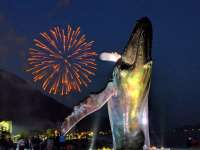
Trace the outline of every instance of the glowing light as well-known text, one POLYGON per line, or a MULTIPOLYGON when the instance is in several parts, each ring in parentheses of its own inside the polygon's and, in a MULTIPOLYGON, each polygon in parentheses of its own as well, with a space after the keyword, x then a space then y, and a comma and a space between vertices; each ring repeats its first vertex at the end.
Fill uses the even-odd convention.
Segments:
POLYGON ((149 122, 148 121, 146 117, 144 115, 142 119, 142 124, 145 125, 149 122))
POLYGON ((94 132, 90 132, 88 135, 92 137, 93 135, 94 137, 94 132))
POLYGON ((99 57, 100 59, 100 60, 104 61, 108 61, 117 62, 121 57, 121 55, 115 52, 114 53, 112 52, 113 53, 104 52, 102 53, 101 53, 99 57))
POLYGON ((49 93, 57 94, 66 95, 73 91, 81 91, 82 86, 86 87, 91 81, 90 76, 95 76, 96 67, 95 56, 97 55, 95 51, 92 50, 92 46, 94 41, 88 42, 86 40, 85 35, 80 36, 80 26, 75 31, 69 26, 67 27, 67 31, 65 34, 65 30, 58 27, 55 27, 48 32, 40 33, 39 39, 34 39, 35 48, 29 48, 29 56, 28 60, 29 66, 28 72, 32 72, 34 82, 41 81, 41 85, 43 89, 49 93))

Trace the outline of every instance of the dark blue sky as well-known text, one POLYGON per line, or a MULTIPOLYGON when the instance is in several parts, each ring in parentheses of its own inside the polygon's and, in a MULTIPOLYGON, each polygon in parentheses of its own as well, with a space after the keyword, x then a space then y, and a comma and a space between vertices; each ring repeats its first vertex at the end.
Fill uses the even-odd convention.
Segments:
MULTIPOLYGON (((200 123, 200 119, 198 115, 200 112, 200 94, 199 90, 200 80, 200 64, 199 60, 200 50, 200 13, 199 11, 200 1, 194 0, 167 0, 163 1, 159 0, 71 0, 22 0, 18 1, 10 0, 0 0, 0 68, 16 74, 31 83, 31 77, 28 73, 24 72, 27 64, 27 60, 28 48, 33 46, 32 40, 37 37, 39 32, 46 31, 57 25, 64 27, 70 23, 74 28, 80 25, 82 33, 86 34, 88 40, 95 40, 94 49, 99 53, 105 51, 117 51, 121 53, 128 40, 130 34, 137 19, 143 16, 148 16, 152 22, 154 33, 152 55, 154 62, 151 95, 151 109, 163 124, 167 123, 171 126, 176 125, 193 124, 200 123)), ((79 103, 82 98, 92 92, 98 91, 104 87, 111 74, 114 63, 98 62, 98 69, 97 73, 89 87, 84 89, 82 93, 75 93, 63 98, 57 96, 56 99, 63 102, 68 105, 72 106, 79 103)))

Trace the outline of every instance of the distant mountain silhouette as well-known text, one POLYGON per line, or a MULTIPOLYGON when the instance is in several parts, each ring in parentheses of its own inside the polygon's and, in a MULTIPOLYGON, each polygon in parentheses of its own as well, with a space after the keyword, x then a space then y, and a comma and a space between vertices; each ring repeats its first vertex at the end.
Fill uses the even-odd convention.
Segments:
POLYGON ((12 120, 14 125, 13 128, 14 132, 18 132, 20 130, 38 130, 56 127, 58 122, 62 122, 67 115, 69 115, 72 110, 61 104, 52 98, 48 97, 43 94, 38 90, 34 89, 29 83, 13 74, 0 69, 0 120, 12 120))

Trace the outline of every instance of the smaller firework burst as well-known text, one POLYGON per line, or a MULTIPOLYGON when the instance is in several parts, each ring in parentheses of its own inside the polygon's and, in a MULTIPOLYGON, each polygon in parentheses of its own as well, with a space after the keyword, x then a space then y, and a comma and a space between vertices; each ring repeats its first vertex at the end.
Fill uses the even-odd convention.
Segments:
POLYGON ((80 35, 80 26, 75 31, 68 25, 66 34, 65 30, 58 27, 55 27, 48 32, 41 33, 39 38, 34 40, 35 47, 29 49, 29 56, 28 60, 29 68, 27 71, 32 73, 33 77, 33 81, 41 81, 41 85, 43 89, 49 93, 57 94, 66 95, 73 91, 81 91, 81 87, 86 87, 91 81, 90 77, 95 75, 96 67, 95 56, 97 55, 95 51, 92 50, 93 41, 89 42, 86 41, 85 35, 80 35))

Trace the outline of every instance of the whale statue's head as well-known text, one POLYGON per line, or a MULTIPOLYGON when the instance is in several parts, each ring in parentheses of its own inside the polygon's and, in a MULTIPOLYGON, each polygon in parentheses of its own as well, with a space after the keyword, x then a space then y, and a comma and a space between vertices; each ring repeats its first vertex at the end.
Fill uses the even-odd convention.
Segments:
POLYGON ((125 48, 121 58, 119 61, 118 65, 120 65, 120 68, 123 69, 133 69, 137 67, 145 64, 150 61, 151 61, 151 54, 152 36, 152 27, 151 23, 147 17, 145 17, 139 20, 138 21, 133 31, 126 47, 125 48))

